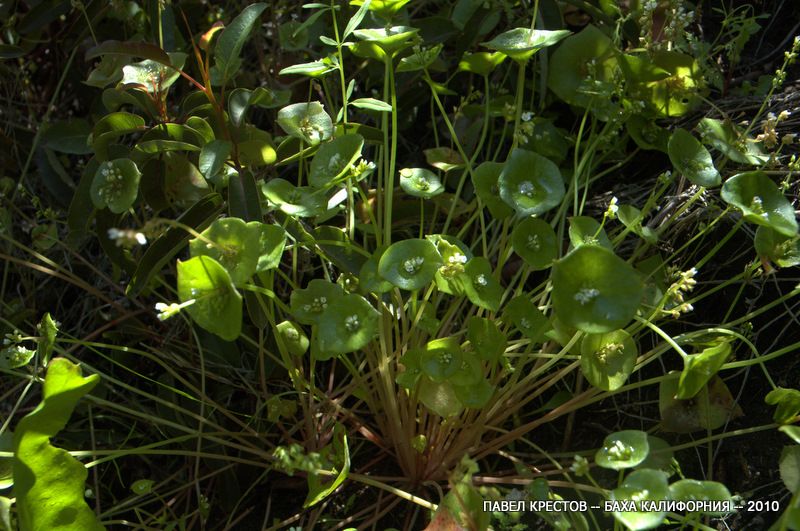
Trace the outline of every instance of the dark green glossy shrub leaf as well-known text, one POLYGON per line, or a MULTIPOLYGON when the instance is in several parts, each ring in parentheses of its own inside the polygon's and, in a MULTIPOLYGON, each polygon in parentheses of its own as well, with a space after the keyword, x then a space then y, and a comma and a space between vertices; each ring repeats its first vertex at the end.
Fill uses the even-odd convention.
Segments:
POLYGON ((553 45, 568 36, 571 32, 567 30, 557 30, 553 31, 524 28, 514 28, 499 35, 490 41, 482 44, 486 47, 504 53, 516 61, 523 61, 527 60, 535 53, 542 49, 553 45))
POLYGON ((714 430, 726 424, 731 419, 743 415, 741 408, 737 405, 729 389, 719 376, 712 377, 708 384, 691 400, 682 400, 675 398, 678 390, 678 373, 673 372, 662 381, 659 388, 659 408, 661 416, 661 426, 664 431, 679 433, 690 433, 695 431, 714 430))
MULTIPOLYGON (((733 501, 730 492, 724 484, 714 481, 704 481, 689 479, 682 479, 674 483, 669 486, 670 498, 675 501, 681 501, 685 502, 694 501, 733 501)), ((726 514, 725 512, 702 511, 695 511, 691 512, 687 511, 688 514, 703 514, 715 516, 722 516, 726 514)))
POLYGON ((623 328, 633 317, 640 304, 644 290, 638 275, 632 266, 605 248, 591 245, 584 245, 575 249, 554 264, 552 273, 554 309, 560 319, 567 324, 588 333, 604 333, 623 328))
POLYGON ((494 218, 503 219, 511 215, 513 211, 511 207, 502 200, 500 196, 500 189, 498 183, 499 177, 505 164, 493 162, 484 162, 477 167, 472 173, 472 181, 476 194, 484 205, 488 208, 490 213, 494 218))
POLYGON ((309 340, 302 328, 294 322, 288 321, 283 321, 276 326, 276 334, 281 338, 289 353, 295 356, 302 356, 308 350, 309 344, 309 340))
POLYGON ((251 91, 250 89, 238 88, 234 89, 230 94, 228 98, 228 110, 230 119, 233 124, 238 127, 244 123, 248 109, 252 106, 256 106, 269 109, 283 106, 287 104, 291 95, 291 91, 283 89, 278 90, 265 87, 259 87, 251 91))
POLYGON ((31 412, 19 421, 14 432, 14 453, 13 472, 18 522, 21 530, 38 530, 79 529, 89 531, 96 531, 105 529, 84 499, 85 484, 88 473, 84 465, 69 455, 67 451, 51 445, 49 439, 65 428, 69 419, 79 400, 93 389, 100 379, 97 375, 83 377, 79 366, 64 358, 56 358, 49 364, 44 382, 41 403, 31 412))
POLYGON ((276 206, 286 214, 303 217, 312 217, 321 214, 326 209, 327 199, 321 192, 309 187, 297 187, 291 183, 279 178, 274 178, 262 184, 261 188, 264 195, 271 204, 276 206))
POLYGON ((284 131, 291 136, 299 139, 310 145, 316 145, 331 138, 333 131, 333 124, 331 119, 320 102, 316 102, 292 104, 283 108, 278 112, 277 122, 284 131))
POLYGON ((624 385, 633 370, 638 353, 636 343, 630 335, 623 330, 618 330, 603 334, 591 334, 584 336, 581 345, 581 368, 584 375, 590 383, 594 386, 607 391, 613 391, 624 385))
POLYGON ((444 188, 438 176, 429 170, 422 168, 405 168, 400 170, 400 185, 403 190, 410 195, 424 199, 428 199, 443 192, 444 188))
POLYGON ((205 179, 209 180, 215 177, 222 169, 225 163, 230 157, 232 146, 231 142, 226 140, 214 140, 203 146, 199 155, 199 169, 205 179))
POLYGON ((145 122, 143 118, 135 114, 124 112, 115 112, 105 116, 96 123, 93 129, 91 140, 92 147, 97 157, 102 160, 108 159, 108 146, 114 140, 124 135, 143 131, 145 129, 145 122))
POLYGON ((625 430, 610 434, 605 438, 602 447, 595 453, 595 461, 597 465, 606 468, 617 470, 632 468, 643 462, 649 453, 649 445, 646 432, 635 430, 625 430))
POLYGON ((322 322, 324 313, 331 304, 344 296, 344 292, 341 286, 322 279, 315 279, 310 281, 305 289, 294 290, 291 294, 290 299, 290 310, 299 323, 308 325, 315 324, 319 324, 322 322))
POLYGON ((772 405, 778 405, 772 418, 778 423, 785 423, 789 422, 800 413, 800 391, 793 389, 779 387, 769 392, 764 399, 766 403, 772 405))
POLYGON ((220 85, 224 85, 234 76, 241 66, 240 56, 244 45, 253 29, 259 20, 260 16, 268 5, 264 3, 255 3, 244 8, 240 14, 236 16, 217 39, 214 51, 215 64, 219 77, 220 85))
POLYGON ((208 256, 214 259, 227 270, 234 285, 240 286, 249 280, 255 272, 261 249, 260 241, 262 224, 258 222, 245 223, 242 219, 227 217, 215 221, 205 230, 201 234, 201 238, 196 238, 190 241, 190 248, 192 256, 208 256))
POLYGON ((180 52, 168 53, 172 66, 167 66, 158 62, 149 59, 139 62, 126 65, 122 68, 123 74, 121 82, 124 85, 129 85, 153 95, 165 92, 180 76, 178 70, 183 68, 187 55, 180 52))
POLYGON ((135 163, 129 159, 116 159, 100 164, 94 176, 90 190, 90 196, 95 207, 99 209, 107 207, 114 213, 119 214, 128 210, 137 199, 139 183, 141 175, 135 163))
POLYGON ((357 134, 347 134, 336 138, 330 142, 322 144, 312 159, 310 169, 309 182, 313 187, 323 188, 333 185, 346 176, 351 167, 361 155, 364 142, 363 137, 357 134))
POLYGON ((491 264, 485 257, 474 257, 466 263, 463 284, 464 293, 471 302, 477 306, 495 312, 499 309, 501 299, 504 292, 504 289, 493 275, 491 264))
MULTIPOLYGON (((626 477, 621 486, 611 492, 611 499, 619 501, 631 501, 638 503, 646 500, 655 502, 669 500, 670 493, 666 473, 656 470, 643 469, 634 471, 626 477)), ((666 513, 653 511, 614 511, 614 517, 632 531, 657 528, 662 522, 666 513)))
POLYGON ((521 295, 512 299, 505 307, 503 317, 504 321, 508 321, 513 322, 517 329, 524 335, 536 343, 543 342, 546 334, 552 327, 548 319, 531 300, 529 296, 525 295, 521 295))
POLYGON ((330 303, 319 321, 319 339, 321 348, 326 351, 337 353, 345 353, 359 350, 365 346, 377 335, 379 314, 366 299, 356 294, 346 294, 330 303))
POLYGON ((792 237, 788 237, 766 226, 759 226, 756 232, 754 243, 756 251, 759 256, 770 260, 780 267, 791 267, 800 264, 800 235, 796 235, 792 237))
POLYGON ((541 214, 559 205, 565 193, 564 181, 557 166, 548 159, 528 150, 514 149, 499 176, 498 183, 501 198, 510 206, 515 209, 518 215, 524 217, 541 214))
POLYGON ((443 262, 433 243, 427 240, 415 239, 409 239, 392 244, 384 253, 379 262, 378 270, 380 275, 397 287, 407 290, 416 290, 420 289, 433 280, 435 274, 443 262))
POLYGON ((512 233, 512 245, 515 252, 534 270, 541 270, 550 267, 558 254, 558 246, 555 232, 549 224, 540 219, 534 218, 526 218, 516 225, 512 233))
POLYGON ((689 355, 684 360, 684 368, 681 373, 676 398, 683 400, 693 398, 719 370, 731 353, 732 349, 729 341, 723 340, 717 344, 705 349, 700 353, 689 355))
POLYGON ((798 226, 795 216, 794 209, 789 201, 780 191, 775 183, 764 172, 756 171, 737 174, 727 180, 722 187, 721 196, 724 201, 740 209, 745 219, 758 225, 767 226, 788 237, 794 237, 798 231, 798 226))
POLYGON ((486 361, 493 362, 497 362, 505 351, 507 344, 507 338, 499 329, 493 320, 475 316, 471 316, 467 323, 467 336, 474 351, 478 357, 486 361))
POLYGON ((710 187, 719 185, 721 181, 721 176, 714 166, 712 157, 703 145, 690 133, 684 129, 678 127, 671 136, 668 145, 668 154, 675 170, 681 173, 691 182, 699 186, 710 187))
POLYGON ((179 299, 182 303, 194 299, 196 301, 185 309, 198 325, 204 329, 217 335, 227 341, 234 341, 240 334, 242 321, 242 297, 236 289, 226 269, 210 256, 197 256, 185 261, 177 261, 177 282, 179 299))
POLYGON ((44 146, 48 148, 59 152, 73 154, 82 155, 91 153, 92 149, 89 143, 89 136, 92 132, 92 128, 85 119, 70 119, 57 121, 49 125, 42 135, 42 141, 44 146))

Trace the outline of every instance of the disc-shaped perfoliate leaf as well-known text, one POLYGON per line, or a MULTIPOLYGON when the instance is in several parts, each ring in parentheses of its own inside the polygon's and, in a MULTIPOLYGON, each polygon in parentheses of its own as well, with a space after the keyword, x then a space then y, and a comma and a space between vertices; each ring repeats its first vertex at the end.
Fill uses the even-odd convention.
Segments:
POLYGON ((588 216, 577 216, 568 218, 569 222, 569 229, 568 233, 573 247, 578 247, 582 245, 598 245, 607 249, 613 251, 613 246, 605 231, 599 222, 593 218, 588 216))
POLYGON ((498 361, 505 351, 507 344, 507 338, 499 329, 493 320, 476 316, 472 316, 467 323, 467 336, 477 356, 484 360, 492 362, 498 361))
POLYGON ((488 76, 498 66, 504 61, 507 55, 500 52, 490 53, 486 52, 468 53, 467 51, 459 62, 458 67, 459 71, 465 71, 477 74, 483 76, 488 76))
POLYGON ((229 158, 232 150, 232 143, 226 140, 216 139, 203 146, 199 155, 199 163, 198 168, 203 175, 207 180, 213 178, 222 170, 225 163, 229 158))
MULTIPOLYGON (((368 9, 374 12, 384 19, 389 20, 404 6, 412 0, 373 0, 368 4, 368 9)), ((365 0, 350 0, 350 4, 356 6, 362 6, 365 4, 365 0)))
POLYGON ((472 259, 473 255, 469 247, 455 237, 438 235, 429 235, 425 237, 434 244, 442 259, 443 264, 436 273, 435 278, 437 287, 441 292, 459 296, 464 295, 464 287, 468 277, 464 274, 467 261, 472 259))
POLYGON ((356 351, 364 347, 377 335, 379 313, 368 301, 358 294, 348 294, 338 298, 328 305, 318 322, 319 326, 318 339, 323 350, 338 353, 344 353, 356 351))
POLYGON ((480 359, 474 351, 462 351, 461 361, 459 369, 448 380, 456 386, 467 386, 476 385, 484 379, 483 367, 480 359))
POLYGON ((359 273, 359 287, 363 293, 384 293, 389 291, 393 288, 392 284, 380 276, 378 272, 378 266, 380 257, 385 249, 385 247, 375 251, 373 254, 362 266, 359 273))
POLYGON ((767 404, 774 405, 778 405, 772 419, 779 423, 785 423, 789 422, 800 413, 800 391, 793 389, 778 387, 769 392, 764 399, 767 404))
POLYGON ((90 191, 90 196, 95 207, 99 209, 107 207, 114 213, 119 214, 128 210, 136 200, 141 175, 135 163, 129 159, 114 159, 100 164, 91 184, 90 191))
POLYGON ((447 381, 459 371, 462 365, 462 360, 463 354, 457 338, 449 337, 430 341, 426 346, 420 357, 420 362, 419 366, 423 373, 435 382, 440 382, 447 381))
POLYGON ((791 238, 798 233, 798 226, 795 216, 794 209, 789 201, 778 188, 776 184, 764 173, 759 171, 736 174, 723 184, 721 191, 721 196, 724 201, 738 208, 742 211, 745 220, 760 225, 769 227, 781 234, 791 238))
POLYGON ((516 225, 512 233, 512 245, 515 252, 534 270, 541 270, 550 267, 558 254, 558 246, 555 232, 549 224, 538 218, 526 218, 516 225))
POLYGON ((533 54, 544 48, 551 46, 568 36, 571 32, 567 30, 557 30, 553 31, 543 30, 538 30, 527 28, 515 28, 498 35, 490 41, 482 44, 487 48, 501 52, 507 55, 516 61, 525 61, 530 58, 533 54))
POLYGON ((675 472, 675 468, 673 465, 674 452, 670 444, 663 439, 652 435, 648 435, 649 452, 647 458, 636 467, 638 469, 648 468, 661 470, 668 473, 671 477, 675 472))
POLYGON ((305 289, 294 290, 290 296, 290 310, 297 320, 302 324, 312 325, 320 323, 324 313, 331 304, 344 296, 344 291, 341 286, 325 280, 319 279, 312 279, 305 289))
POLYGON ((564 181, 557 166, 547 158, 530 151, 518 148, 513 150, 498 179, 498 184, 501 198, 516 211, 519 216, 524 217, 541 214, 559 205, 565 193, 564 181))
MULTIPOLYGON (((621 486, 611 491, 610 496, 612 501, 628 502, 633 501, 637 509, 642 508, 640 504, 644 501, 651 501, 655 502, 670 500, 670 492, 666 473, 658 470, 643 469, 634 471, 626 477, 621 486)), ((614 517, 631 531, 657 528, 662 522, 666 513, 657 511, 649 510, 625 511, 614 511, 614 517)))
POLYGON ((227 270, 234 285, 240 286, 249 280, 255 272, 261 250, 260 240, 261 234, 261 222, 256 222, 245 223, 241 218, 226 217, 215 221, 201 233, 201 237, 189 241, 191 256, 208 256, 214 259, 227 270))
POLYGON ((99 531, 105 529, 84 499, 88 472, 85 466, 63 449, 52 446, 49 439, 56 436, 66 425, 79 400, 93 389, 100 379, 97 375, 83 377, 79 366, 64 358, 54 358, 48 366, 40 404, 17 423, 13 438, 13 474, 18 524, 20 530, 72 530, 99 531))
POLYGON ((472 173, 472 182, 476 194, 484 205, 488 208, 491 215, 495 218, 501 220, 509 216, 513 211, 511 207, 504 202, 500 196, 500 191, 498 183, 499 177, 505 164, 493 162, 484 162, 477 167, 472 173))
POLYGON ((723 340, 717 344, 705 349, 701 353, 689 355, 684 359, 684 367, 681 373, 676 398, 684 400, 693 398, 721 368, 731 353, 732 349, 729 341, 723 340))
POLYGON ((767 259, 773 262, 780 267, 791 267, 800 264, 800 235, 796 235, 792 237, 785 236, 766 226, 759 226, 756 232, 754 243, 755 249, 759 256, 767 259))
POLYGON ((423 48, 406 57, 401 58, 397 68, 395 72, 409 72, 422 70, 427 68, 437 60, 443 48, 441 43, 430 48, 423 48))
MULTIPOLYGON (((703 481, 691 479, 683 479, 669 485, 670 499, 674 501, 692 502, 701 501, 717 501, 721 502, 730 501, 733 506, 731 493, 724 484, 714 481, 703 481)), ((714 516, 722 516, 728 513, 722 511, 703 511, 705 510, 691 511, 686 510, 687 514, 704 514, 714 516)))
POLYGON ((259 256, 256 268, 256 272, 261 272, 278 267, 285 248, 286 238, 286 231, 281 227, 277 225, 260 223, 260 236, 259 240, 260 244, 259 256))
POLYGON ((319 215, 325 211, 327 200, 323 192, 307 187, 298 187, 284 179, 274 178, 262 184, 261 188, 264 195, 270 203, 289 215, 304 217, 311 217, 319 215))
POLYGON ((330 138, 333 134, 333 124, 331 119, 320 102, 313 102, 292 104, 281 109, 278 113, 277 122, 286 133, 301 140, 310 145, 316 145, 330 138))
POLYGON ((412 38, 419 30, 416 28, 405 26, 393 26, 384 28, 366 29, 355 30, 352 34, 360 40, 375 45, 387 55, 390 57, 394 56, 397 52, 413 44, 412 38))
POLYGON ((588 333, 603 333, 622 328, 632 319, 640 304, 644 291, 641 280, 632 266, 607 249, 598 246, 584 245, 573 250, 553 266, 552 276, 554 309, 559 318, 566 324, 588 333))
POLYGON ((435 382, 428 378, 423 376, 418 382, 418 399, 429 409, 436 414, 445 418, 457 415, 463 410, 464 406, 456 394, 454 386, 449 382, 435 382))
POLYGON ((453 387, 456 396, 463 405, 468 408, 477 409, 483 408, 491 398, 495 389, 487 380, 482 379, 475 384, 467 385, 458 385, 454 384, 453 387))
POLYGON ((444 188, 438 176, 429 170, 422 168, 405 168, 400 170, 400 187, 407 193, 412 196, 428 199, 443 192, 444 188))
POLYGON ((545 335, 552 327, 548 319, 531 300, 529 296, 525 295, 521 295, 514 298, 504 307, 503 320, 507 322, 510 320, 522 334, 536 343, 544 341, 545 335))
POLYGON ((552 55, 550 61, 559 68, 549 68, 548 86, 558 97, 568 103, 585 107, 590 105, 593 99, 597 98, 586 90, 590 76, 594 81, 605 82, 612 80, 615 71, 619 69, 615 55, 615 48, 613 42, 608 36, 595 26, 590 24, 580 32, 567 38, 552 55))
POLYGON ((194 302, 185 309, 200 327, 217 335, 227 341, 233 341, 240 335, 242 320, 242 297, 236 289, 226 269, 210 256, 197 256, 185 261, 177 261, 177 283, 179 299, 183 302, 194 300, 194 302))
POLYGON ((309 340, 302 328, 294 322, 288 321, 283 321, 276 326, 276 332, 281 338, 285 346, 289 353, 295 356, 302 356, 308 350, 309 344, 309 340))
POLYGON ((645 460, 649 452, 649 445, 646 432, 635 430, 625 430, 610 434, 605 438, 602 447, 595 453, 595 461, 597 465, 606 468, 617 470, 633 468, 645 460))
POLYGON ((633 370, 638 353, 635 341, 625 330, 617 330, 604 334, 590 334, 585 336, 581 343, 581 369, 587 380, 594 386, 607 391, 613 391, 624 385, 633 370))
POLYGON ((360 156, 364 141, 363 136, 356 134, 348 134, 336 138, 330 142, 322 144, 312 159, 310 167, 309 184, 318 188, 326 188, 336 183, 345 176, 348 170, 360 156))
POLYGON ((443 262, 433 243, 427 240, 417 239, 409 239, 392 244, 384 253, 379 261, 378 270, 380 275, 397 287, 410 291, 420 289, 433 280, 435 274, 443 262))
POLYGON ((719 185, 721 181, 721 177, 714 165, 712 157, 706 148, 689 132, 679 127, 672 133, 668 145, 668 154, 674 168, 691 182, 701 187, 711 187, 719 185))
POLYGON ((484 257, 474 257, 466 263, 463 284, 464 292, 468 299, 477 306, 495 312, 499 309, 504 290, 498 280, 493 276, 490 262, 484 257))

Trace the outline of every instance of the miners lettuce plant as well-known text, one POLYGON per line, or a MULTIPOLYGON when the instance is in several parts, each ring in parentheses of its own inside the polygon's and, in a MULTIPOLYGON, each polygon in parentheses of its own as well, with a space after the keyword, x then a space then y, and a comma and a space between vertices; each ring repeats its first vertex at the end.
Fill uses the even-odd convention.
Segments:
MULTIPOLYGON (((787 192, 795 167, 782 182, 775 177, 781 154, 729 121, 709 118, 694 126, 690 116, 708 94, 698 62, 676 43, 649 42, 649 3, 633 2, 626 9, 604 2, 593 20, 580 29, 564 27, 558 2, 533 2, 506 32, 481 2, 458 1, 423 18, 408 0, 332 1, 303 5, 304 17, 272 37, 303 57, 277 71, 277 79, 252 81, 249 39, 263 30, 267 3, 247 5, 237 16, 188 37, 181 51, 161 43, 104 40, 85 55, 100 62, 88 79, 101 89, 102 113, 85 136, 89 158, 71 203, 67 224, 75 238, 92 230, 126 282, 126 296, 154 304, 160 321, 184 316, 201 346, 223 345, 231 367, 253 365, 246 352, 258 352, 257 369, 246 373, 258 404, 247 416, 268 418, 272 433, 252 432, 270 451, 238 442, 230 447, 264 463, 267 476, 302 473, 309 486, 304 508, 316 507, 351 479, 435 511, 433 519, 478 529, 489 525, 480 500, 504 498, 507 489, 475 487, 476 462, 487 473, 520 445, 533 447, 543 426, 611 397, 624 401, 634 389, 648 389, 657 397, 660 429, 671 434, 710 434, 742 415, 723 377, 724 372, 760 364, 774 390, 767 400, 778 407, 775 420, 796 440, 797 391, 775 385, 764 364, 798 345, 762 353, 750 339, 749 321, 800 294, 800 288, 788 289, 763 308, 739 312, 735 303, 712 325, 693 321, 694 311, 713 304, 710 265, 733 238, 756 231, 747 269, 719 282, 728 287, 800 262, 797 220, 787 192), (614 181, 640 151, 662 152, 671 165, 637 201, 614 181), (390 459, 399 480, 379 480, 354 465, 358 453, 390 459), (686 229, 686 214, 704 203, 709 214, 701 224, 686 229), (450 483, 450 493, 439 500, 427 486, 450 483), (284 384, 270 390, 265 374, 285 375, 284 384), (595 195, 615 187, 622 198, 595 195)), ((607 436, 590 464, 585 452, 561 461, 546 454, 570 486, 611 501, 718 500, 734 503, 728 488, 714 481, 678 479, 672 443, 639 430, 623 430, 607 436)), ((723 513, 644 511, 622 503, 612 516, 627 529, 650 529, 666 521, 688 526, 723 513)), ((542 516, 556 526, 604 528, 603 515, 542 516)), ((558 495, 529 468, 520 468, 529 496, 547 499, 558 495)), ((17 478, 19 521, 28 520, 25 482, 17 478)), ((797 478, 786 472, 793 499, 785 520, 796 519, 797 478)), ((64 363, 50 362, 43 403, 50 383, 64 363)))

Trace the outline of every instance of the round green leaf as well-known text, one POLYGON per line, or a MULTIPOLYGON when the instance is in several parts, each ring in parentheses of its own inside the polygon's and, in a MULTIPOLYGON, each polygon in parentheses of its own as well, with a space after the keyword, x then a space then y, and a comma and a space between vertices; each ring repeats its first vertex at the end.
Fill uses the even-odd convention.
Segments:
POLYGON ((483 43, 483 46, 503 53, 517 61, 524 61, 530 58, 533 54, 546 47, 552 46, 572 33, 567 30, 557 30, 553 31, 524 28, 514 28, 499 35, 490 41, 483 43))
POLYGON ((462 364, 463 354, 458 341, 453 337, 434 340, 427 344, 425 350, 420 359, 420 367, 424 374, 437 383, 449 380, 461 369, 462 364))
POLYGON ((262 184, 262 192, 269 202, 287 214, 302 217, 311 217, 319 215, 324 212, 327 204, 326 198, 321 191, 317 191, 309 187, 297 187, 284 179, 274 178, 262 184))
POLYGON ((379 314, 366 299, 356 294, 346 294, 330 303, 319 320, 319 333, 318 337, 322 350, 338 353, 344 353, 356 351, 364 347, 374 338, 378 331, 378 320, 379 314))
POLYGON ((422 168, 405 168, 400 170, 400 185, 403 190, 410 195, 424 199, 428 199, 443 192, 444 188, 438 176, 429 170, 422 168))
POLYGON ((758 171, 736 174, 722 185, 721 196, 724 201, 738 208, 742 211, 745 220, 760 225, 769 227, 781 234, 788 237, 794 237, 798 231, 798 226, 792 205, 775 184, 765 173, 758 171))
POLYGON ((364 142, 363 136, 356 134, 347 134, 321 145, 311 162, 309 180, 309 184, 318 188, 324 188, 334 184, 345 176, 351 166, 360 157, 364 142))
POLYGON ((258 263, 257 261, 256 272, 261 272, 278 267, 285 248, 286 238, 286 233, 284 229, 277 225, 260 223, 259 252, 258 263))
POLYGON ((411 349, 399 359, 404 368, 404 372, 399 372, 395 378, 397 384, 407 389, 412 389, 416 384, 422 373, 420 366, 425 353, 425 349, 411 349))
POLYGON ((178 69, 182 69, 188 54, 177 52, 168 54, 174 68, 165 65, 156 61, 148 59, 126 65, 122 69, 123 77, 120 83, 124 85, 131 85, 152 94, 157 94, 163 92, 177 80, 180 76, 178 69))
POLYGON ((549 331, 552 327, 548 319, 531 300, 527 295, 521 295, 514 298, 505 306, 504 311, 503 318, 506 322, 510 320, 522 334, 536 343, 544 342, 545 337, 545 333, 549 331))
POLYGON ((466 52, 458 64, 458 70, 474 73, 483 76, 488 76, 498 66, 504 61, 507 55, 501 52, 496 52, 492 53, 484 52, 470 53, 466 52))
POLYGON ((467 385, 453 385, 453 389, 455 390, 455 394, 459 401, 466 407, 474 409, 479 409, 484 407, 490 400, 494 392, 495 388, 486 379, 482 379, 475 384, 467 385))
POLYGON ((463 283, 464 292, 470 301, 477 306, 496 312, 499 308, 504 289, 492 274, 492 268, 490 262, 484 257, 475 257, 468 261, 465 267, 465 276, 463 283))
POLYGON ((198 325, 227 341, 233 341, 239 336, 242 322, 242 297, 234 286, 226 269, 210 256, 197 256, 185 261, 177 261, 177 283, 179 299, 184 302, 194 299, 194 303, 185 309, 198 325))
POLYGON ((477 356, 484 360, 492 362, 498 361, 505 351, 507 344, 507 338, 499 329, 493 320, 476 316, 472 316, 467 323, 467 336, 477 356))
POLYGON ((785 446, 782 451, 780 456, 779 463, 780 476, 789 491, 795 494, 800 492, 800 446, 795 445, 791 446, 785 446))
POLYGON ((649 451, 649 445, 646 432, 635 430, 625 430, 610 434, 604 440, 602 447, 596 452, 595 461, 597 465, 606 468, 617 470, 633 468, 645 460, 649 451))
POLYGON ((453 236, 443 235, 429 235, 425 237, 434 244, 443 261, 443 265, 437 270, 435 277, 437 288, 442 292, 459 296, 464 294, 464 286, 468 278, 465 274, 465 264, 474 257, 468 246, 453 236))
POLYGON ((293 104, 283 108, 278 112, 277 123, 288 135, 298 138, 310 145, 316 145, 330 138, 333 134, 333 124, 331 119, 320 102, 310 102, 293 104))
POLYGON ((540 219, 534 218, 527 218, 516 225, 512 233, 512 245, 515 252, 534 270, 541 270, 550 267, 558 254, 558 246, 555 232, 549 224, 540 219))
MULTIPOLYGON (((669 500, 670 493, 666 473, 655 470, 645 469, 635 471, 626 477, 621 486, 610 493, 611 500, 623 502, 632 500, 639 508, 642 501, 651 501, 655 502, 669 500)), ((614 511, 614 517, 632 531, 656 528, 661 524, 666 512, 644 511, 614 511)))
POLYGON ((528 150, 514 149, 499 176, 498 183, 501 198, 510 206, 515 209, 519 216, 524 217, 541 214, 559 205, 565 193, 564 181, 557 166, 548 159, 528 150))
POLYGON ((433 243, 427 240, 417 239, 409 239, 392 244, 384 253, 379 261, 378 270, 380 275, 397 287, 407 290, 416 290, 420 289, 430 282, 443 262, 433 243))
POLYGON ((724 425, 733 418, 744 415, 741 408, 737 405, 730 391, 722 379, 718 376, 714 376, 700 391, 693 399, 683 400, 676 398, 678 387, 678 372, 671 372, 669 376, 660 382, 659 391, 659 408, 661 419, 661 428, 665 431, 679 433, 690 433, 696 431, 714 430, 724 425))
POLYGON ((415 28, 404 26, 392 26, 392 27, 356 30, 353 32, 354 36, 363 41, 375 45, 387 55, 391 57, 401 50, 413 44, 412 38, 419 30, 415 28))
POLYGON ((201 238, 192 239, 189 243, 192 256, 208 256, 214 259, 227 270, 234 285, 240 286, 249 280, 256 271, 261 249, 260 241, 261 233, 261 222, 254 222, 246 223, 240 218, 227 217, 215 220, 208 228, 201 233, 201 238))
POLYGON ((488 208, 491 215, 495 218, 501 220, 509 216, 514 211, 501 198, 498 180, 505 164, 493 162, 483 162, 471 174, 473 186, 476 194, 484 205, 488 208))
POLYGON ((309 325, 322 323, 324 313, 331 304, 344 296, 344 291, 341 286, 325 280, 319 279, 312 279, 305 289, 294 290, 290 296, 290 310, 299 323, 309 325))
MULTIPOLYGON (((724 501, 728 500, 732 501, 732 497, 730 492, 724 484, 713 481, 704 481, 689 479, 682 479, 674 483, 669 486, 670 498, 675 501, 691 502, 700 501, 724 501)), ((705 514, 715 516, 722 516, 728 513, 723 512, 701 511, 692 511, 689 513, 700 514, 705 514)))
POLYGON ((770 228, 765 226, 759 226, 756 232, 754 243, 756 251, 759 256, 766 258, 773 262, 780 267, 791 267, 800 264, 800 235, 796 235, 792 237, 785 236, 770 228))
POLYGON ((684 129, 678 127, 671 136, 668 145, 668 155, 676 171, 684 175, 690 182, 703 187, 711 187, 719 185, 721 181, 721 176, 714 166, 712 157, 706 148, 690 133, 684 129))
POLYGON ((392 289, 392 284, 380 276, 378 272, 378 267, 379 261, 385 249, 385 247, 376 250, 373 254, 362 266, 359 273, 359 286, 363 293, 385 293, 392 289))
POLYGON ((676 398, 684 400, 693 398, 719 370, 728 358, 732 350, 730 341, 723 340, 697 354, 688 355, 684 360, 684 367, 680 376, 676 398))
POLYGON ((633 370, 638 353, 636 344, 631 336, 623 330, 618 330, 603 334, 589 334, 584 337, 581 344, 581 368, 584 375, 590 383, 594 386, 607 391, 613 391, 624 385, 633 370))
POLYGON ((553 266, 552 276, 554 309, 560 319, 566 324, 588 333, 603 333, 622 328, 632 319, 640 304, 644 291, 642 283, 634 268, 610 251, 598 246, 583 245, 572 251, 553 266))
POLYGON ((640 469, 648 468, 661 470, 668 473, 671 477, 675 470, 673 465, 674 453, 670 444, 665 440, 655 436, 648 435, 649 452, 647 458, 635 468, 640 469))
POLYGON ((484 379, 483 367, 476 353, 472 351, 466 352, 462 351, 461 362, 457 371, 448 380, 456 386, 469 386, 476 385, 484 379))
POLYGON ((759 165, 764 164, 769 158, 761 148, 759 144, 748 140, 740 129, 729 120, 724 121, 710 118, 703 118, 698 124, 697 129, 701 136, 703 143, 711 146, 735 162, 740 164, 759 165))
POLYGON ((90 189, 90 196, 95 207, 99 209, 106 207, 114 213, 119 214, 128 210, 133 204, 136 199, 141 175, 135 163, 129 159, 114 159, 100 164, 94 176, 90 189))
POLYGON ((568 217, 569 223, 569 232, 570 241, 573 247, 578 247, 582 245, 598 245, 607 249, 613 251, 613 246, 606 233, 598 221, 591 217, 585 216, 568 217))
POLYGON ((767 404, 774 405, 778 405, 772 418, 778 423, 787 423, 800 413, 800 390, 778 387, 768 393, 764 399, 767 404))
POLYGON ((456 394, 454 386, 449 382, 435 382, 423 376, 418 383, 418 399, 429 409, 436 414, 445 418, 457 415, 462 411, 464 406, 456 394))
POLYGON ((309 344, 309 340, 302 328, 296 323, 289 321, 283 321, 276 326, 276 332, 282 339, 289 353, 295 356, 302 356, 308 350, 309 344))

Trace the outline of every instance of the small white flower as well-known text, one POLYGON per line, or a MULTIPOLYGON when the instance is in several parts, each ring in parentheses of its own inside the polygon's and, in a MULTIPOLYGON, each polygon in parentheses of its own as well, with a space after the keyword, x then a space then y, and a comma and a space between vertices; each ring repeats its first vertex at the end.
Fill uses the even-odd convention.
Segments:
POLYGON ((523 112, 521 115, 521 117, 522 121, 527 122, 531 120, 533 116, 533 113, 528 111, 529 112, 523 112))

